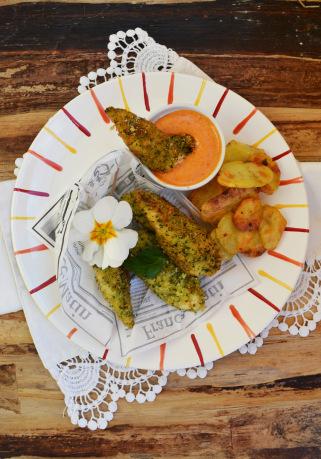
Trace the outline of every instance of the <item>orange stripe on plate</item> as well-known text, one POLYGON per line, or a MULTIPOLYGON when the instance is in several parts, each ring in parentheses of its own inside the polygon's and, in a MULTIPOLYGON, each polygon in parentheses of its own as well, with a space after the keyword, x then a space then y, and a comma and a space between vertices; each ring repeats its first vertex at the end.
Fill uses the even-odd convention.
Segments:
POLYGON ((238 125, 234 128, 233 133, 235 135, 236 135, 244 128, 247 123, 254 115, 257 111, 257 108, 254 108, 238 125))
POLYGON ((303 265, 305 264, 294 259, 288 257, 278 252, 272 250, 268 250, 268 253, 269 255, 277 258, 295 265, 301 267, 305 266, 303 265))
POLYGON ((168 98, 167 102, 168 104, 172 104, 173 103, 174 93, 174 84, 175 74, 173 73, 171 73, 169 88, 168 94, 168 98))
POLYGON ((222 348, 217 337, 213 327, 211 323, 207 323, 206 326, 217 348, 221 356, 224 356, 224 353, 222 348))
POLYGON ((75 327, 73 328, 68 332, 67 337, 68 339, 72 339, 70 338, 79 330, 75 327))
POLYGON ((280 180, 280 186, 284 186, 287 185, 303 183, 303 177, 301 176, 293 178, 292 179, 280 180))
POLYGON ((97 97, 93 89, 91 89, 89 90, 92 98, 97 108, 100 115, 105 123, 108 124, 110 123, 110 120, 105 111, 101 103, 97 97))
POLYGON ((164 363, 166 347, 166 343, 162 343, 160 346, 160 354, 159 369, 162 370, 164 369, 164 363))
POLYGON ((250 339, 256 338, 255 337, 256 335, 255 334, 248 325, 243 318, 239 312, 234 305, 230 305, 230 309, 234 317, 239 323, 242 327, 250 339))
POLYGON ((14 255, 19 255, 26 254, 34 252, 45 251, 43 250, 48 250, 48 248, 46 245, 42 244, 36 246, 24 249, 18 250, 14 252, 14 255))

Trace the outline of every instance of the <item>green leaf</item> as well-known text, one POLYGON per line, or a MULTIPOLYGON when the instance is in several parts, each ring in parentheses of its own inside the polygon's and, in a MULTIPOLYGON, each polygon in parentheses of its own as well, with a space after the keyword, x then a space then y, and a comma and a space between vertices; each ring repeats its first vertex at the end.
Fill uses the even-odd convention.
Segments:
POLYGON ((167 259, 159 247, 155 246, 149 246, 149 247, 142 249, 136 256, 128 258, 123 265, 126 269, 132 272, 138 276, 142 278, 154 278, 162 271, 165 266, 167 259))

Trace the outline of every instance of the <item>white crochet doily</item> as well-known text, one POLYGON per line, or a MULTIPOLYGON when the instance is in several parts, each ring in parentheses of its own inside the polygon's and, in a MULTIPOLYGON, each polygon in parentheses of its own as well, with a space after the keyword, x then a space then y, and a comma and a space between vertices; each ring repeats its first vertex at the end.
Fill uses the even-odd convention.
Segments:
MULTIPOLYGON (((101 358, 95 358, 87 353, 60 364, 50 370, 65 396, 66 410, 73 424, 93 430, 106 428, 117 410, 117 401, 122 398, 129 402, 153 402, 167 382, 169 371, 145 371, 132 368, 114 367, 101 358)), ((112 77, 144 71, 170 71, 180 57, 173 51, 157 43, 143 29, 137 28, 126 32, 120 31, 110 36, 108 47, 109 68, 100 68, 81 77, 78 92, 80 93, 112 77)), ((321 260, 312 255, 308 259, 298 283, 289 300, 275 320, 254 339, 239 349, 240 353, 255 354, 273 327, 277 327, 280 331, 305 337, 316 328, 316 323, 321 320, 320 292, 321 276, 321 260)), ((213 361, 203 366, 177 370, 177 374, 191 379, 206 377, 208 371, 213 368, 213 361)), ((17 169, 21 166, 21 157, 16 160, 17 169)))

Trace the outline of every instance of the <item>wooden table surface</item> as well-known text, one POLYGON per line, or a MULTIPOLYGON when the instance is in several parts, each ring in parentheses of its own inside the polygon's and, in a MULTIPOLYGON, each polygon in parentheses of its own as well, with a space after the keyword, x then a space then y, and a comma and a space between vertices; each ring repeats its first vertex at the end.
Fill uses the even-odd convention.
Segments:
MULTIPOLYGON (((98 67, 106 67, 106 45, 109 33, 139 26, 147 30, 155 39, 191 59, 218 82, 233 89, 261 108, 277 126, 301 161, 321 161, 321 8, 303 8, 296 0, 234 1, 221 0, 191 3, 150 0, 148 4, 119 2, 106 4, 101 0, 94 2, 22 3, 18 0, 0 0, 0 180, 11 179, 14 159, 26 151, 36 133, 52 114, 75 95, 79 77, 98 67)), ((139 405, 120 402, 120 408, 108 430, 92 432, 73 427, 67 417, 63 417, 64 405, 63 397, 54 381, 42 366, 32 342, 23 312, 0 316, 0 457, 68 457, 72 456, 128 458, 185 457, 278 459, 321 458, 321 327, 305 339, 274 331, 256 356, 242 356, 237 352, 219 361, 206 379, 189 380, 172 375, 166 388, 154 403, 139 405)))

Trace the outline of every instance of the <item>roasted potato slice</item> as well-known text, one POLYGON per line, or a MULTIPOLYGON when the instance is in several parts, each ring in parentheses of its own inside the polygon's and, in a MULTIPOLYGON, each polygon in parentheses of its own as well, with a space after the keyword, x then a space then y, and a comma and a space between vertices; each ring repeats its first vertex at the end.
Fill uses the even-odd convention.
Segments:
POLYGON ((260 191, 270 195, 274 193, 278 188, 280 183, 280 172, 279 168, 275 162, 273 160, 273 164, 269 165, 269 166, 273 173, 273 178, 271 182, 260 188, 260 191))
POLYGON ((223 248, 226 253, 233 256, 238 252, 239 240, 238 242, 239 232, 234 225, 232 216, 232 212, 229 212, 221 218, 215 231, 216 237, 219 243, 223 248))
POLYGON ((260 192, 261 191, 267 194, 272 194, 278 189, 280 181, 280 170, 276 162, 262 150, 260 150, 253 155, 252 160, 255 164, 268 166, 272 170, 273 174, 273 178, 271 182, 260 188, 260 192))
POLYGON ((218 184, 216 177, 205 185, 191 192, 188 197, 193 204, 200 210, 203 204, 209 200, 219 195, 224 191, 224 187, 218 184))
POLYGON ((259 227, 262 220, 262 215, 263 211, 261 203, 258 197, 250 197, 244 199, 238 206, 233 215, 233 222, 238 229, 242 231, 256 231, 259 227))
POLYGON ((262 240, 258 231, 238 231, 238 252, 246 255, 250 257, 257 257, 263 254, 266 250, 263 244, 262 240))
POLYGON ((223 186, 234 188, 246 188, 261 187, 271 182, 273 178, 273 172, 269 167, 251 162, 245 163, 241 161, 233 161, 223 164, 223 165, 218 175, 218 183, 223 186))
POLYGON ((201 216, 202 220, 206 222, 211 224, 215 224, 228 212, 235 209, 243 199, 252 196, 257 196, 257 191, 253 188, 248 188, 244 189, 238 188, 229 188, 224 191, 219 195, 210 199, 202 205, 201 210, 201 216))
POLYGON ((255 147, 233 140, 227 144, 225 154, 224 163, 234 161, 238 161, 247 162, 252 161, 252 157, 256 154, 260 152, 264 152, 264 151, 255 147))
POLYGON ((220 243, 217 238, 216 232, 216 228, 214 228, 210 234, 210 237, 215 240, 218 249, 219 255, 220 257, 222 262, 226 261, 232 258, 233 256, 234 255, 226 251, 222 245, 220 243))
POLYGON ((265 205, 263 208, 263 216, 262 221, 259 228, 259 233, 263 243, 264 247, 268 250, 272 250, 276 248, 280 240, 287 223, 286 219, 284 217, 280 211, 276 208, 271 206, 265 205))

